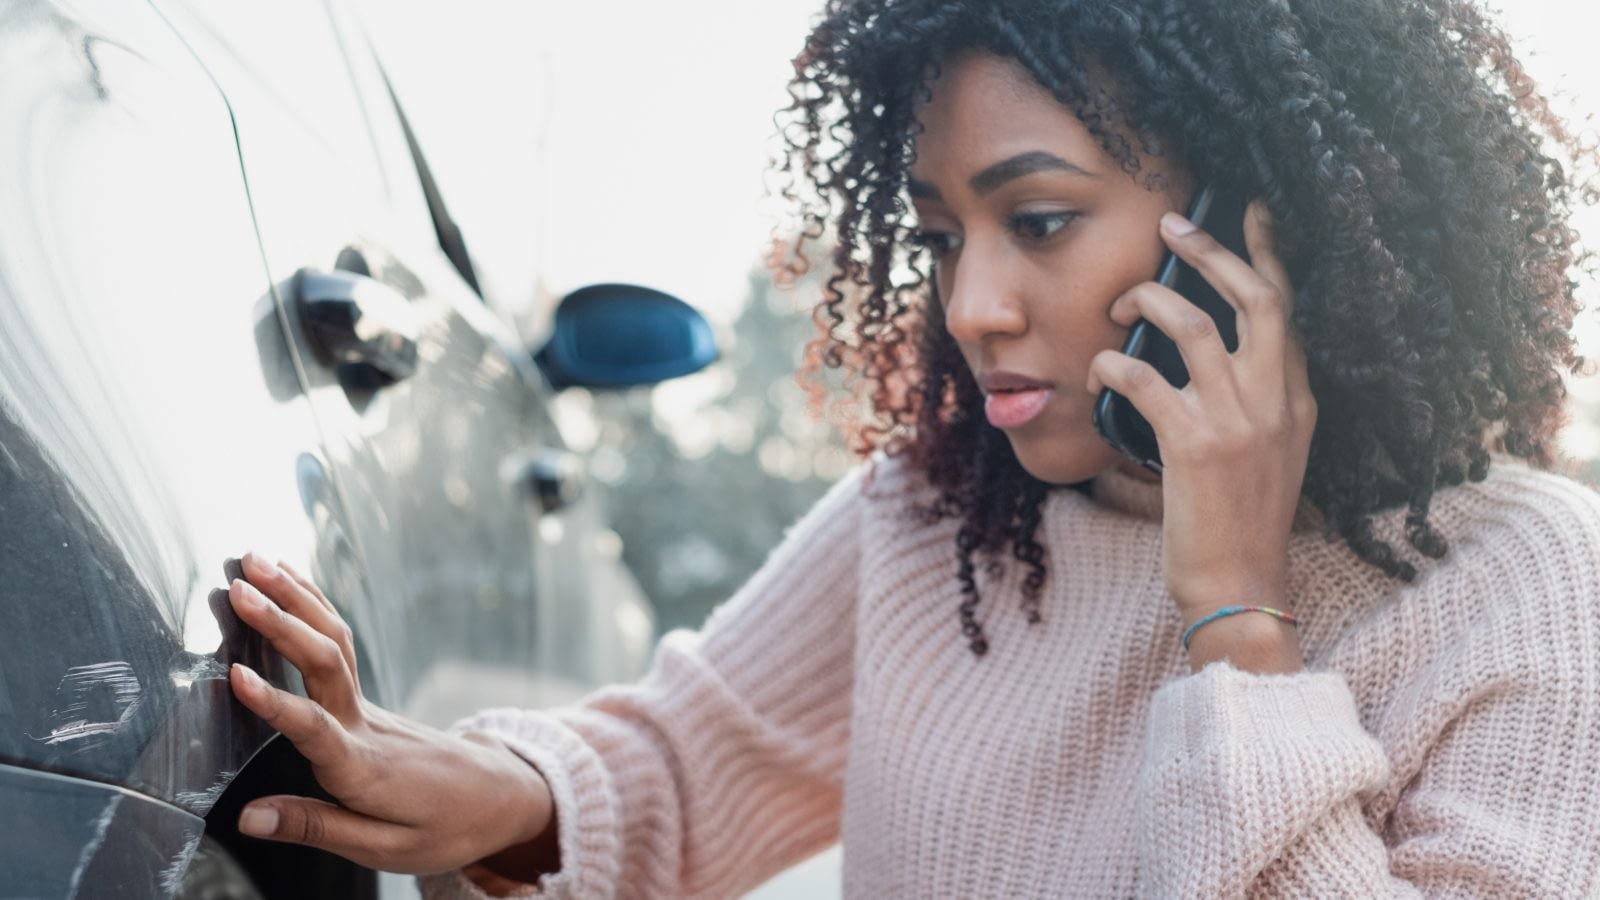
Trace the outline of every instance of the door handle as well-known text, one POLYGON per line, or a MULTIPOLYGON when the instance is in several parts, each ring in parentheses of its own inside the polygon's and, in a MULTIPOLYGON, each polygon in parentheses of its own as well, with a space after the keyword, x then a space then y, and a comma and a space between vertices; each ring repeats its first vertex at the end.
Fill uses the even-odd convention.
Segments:
POLYGON ((346 271, 326 272, 306 267, 295 274, 293 292, 309 340, 336 365, 358 365, 376 371, 389 383, 414 375, 418 365, 418 326, 409 302, 398 292, 373 278, 346 271))
POLYGON ((543 447, 536 450, 518 454, 508 459, 504 465, 507 480, 517 484, 526 495, 537 501, 543 513, 554 513, 576 502, 582 495, 586 480, 586 468, 582 456, 562 448, 543 447))

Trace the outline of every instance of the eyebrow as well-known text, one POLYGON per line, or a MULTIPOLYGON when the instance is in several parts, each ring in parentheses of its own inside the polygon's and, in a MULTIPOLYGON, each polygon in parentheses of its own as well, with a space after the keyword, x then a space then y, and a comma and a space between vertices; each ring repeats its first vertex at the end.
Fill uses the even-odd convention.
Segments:
MULTIPOLYGON (((1010 181, 1042 171, 1060 171, 1081 177, 1098 178, 1097 175, 1046 151, 1029 151, 1009 158, 989 166, 972 177, 969 183, 973 191, 980 195, 987 195, 1010 181)), ((911 179, 908 183, 908 190, 912 198, 942 200, 940 192, 929 183, 911 179)))
POLYGON ((1084 177, 1094 178, 1098 176, 1053 154, 1042 151, 1031 151, 1023 153, 989 166, 972 177, 970 185, 975 193, 981 195, 990 193, 1009 181, 1041 171, 1057 170, 1084 177))

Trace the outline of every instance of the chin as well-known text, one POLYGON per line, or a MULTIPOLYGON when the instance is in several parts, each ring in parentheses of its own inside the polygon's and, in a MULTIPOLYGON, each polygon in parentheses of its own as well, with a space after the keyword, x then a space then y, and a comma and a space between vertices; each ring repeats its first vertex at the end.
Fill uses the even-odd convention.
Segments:
POLYGON ((1104 470, 1117 464, 1122 457, 1095 432, 1062 435, 1045 433, 1030 434, 1025 431, 1020 433, 1007 432, 1007 437, 1021 465, 1031 476, 1049 484, 1066 485, 1090 480, 1104 470))

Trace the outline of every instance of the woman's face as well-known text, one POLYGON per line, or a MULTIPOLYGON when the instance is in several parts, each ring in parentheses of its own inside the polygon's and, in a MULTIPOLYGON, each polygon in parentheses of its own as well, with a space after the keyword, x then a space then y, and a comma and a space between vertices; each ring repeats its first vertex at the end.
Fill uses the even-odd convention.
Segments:
POLYGON ((948 330, 984 392, 988 419, 1006 433, 1022 465, 1035 477, 1057 485, 1085 480, 1113 464, 1145 476, 1099 437, 1091 421, 1094 396, 1086 390, 1089 363, 1098 350, 1121 349, 1129 329, 1109 319, 1111 302, 1134 285, 1154 278, 1165 250, 1157 226, 1164 211, 1185 209, 1193 184, 1180 163, 1140 153, 1140 172, 1130 176, 1103 149, 1081 121, 1012 60, 981 54, 963 57, 947 66, 918 115, 924 129, 917 139, 911 190, 923 238, 936 258, 936 280, 948 330), (1049 386, 1042 390, 1012 392, 996 375, 1011 373, 1049 386))

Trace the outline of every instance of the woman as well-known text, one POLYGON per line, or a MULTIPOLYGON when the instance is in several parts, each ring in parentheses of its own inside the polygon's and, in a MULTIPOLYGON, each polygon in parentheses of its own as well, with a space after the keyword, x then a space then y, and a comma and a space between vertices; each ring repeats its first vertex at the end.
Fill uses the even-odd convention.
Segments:
POLYGON ((238 612, 306 673, 307 701, 234 668, 236 694, 297 743, 341 808, 284 796, 253 802, 240 821, 246 833, 318 845, 372 866, 420 873, 433 896, 515 891, 564 896, 733 896, 842 837, 845 893, 851 897, 1585 895, 1600 893, 1600 778, 1589 764, 1600 752, 1600 496, 1549 469, 1573 346, 1575 236, 1566 223, 1574 189, 1538 135, 1579 150, 1520 71, 1504 39, 1468 2, 1345 0, 971 0, 831 0, 796 64, 785 170, 804 225, 795 264, 825 228, 837 239, 817 358, 851 373, 871 402, 857 441, 872 457, 837 484, 700 632, 667 635, 648 678, 555 711, 490 710, 440 735, 363 702, 347 629, 310 581, 252 556, 231 591, 238 612), (1156 429, 1164 465, 1159 478, 1126 461, 1095 433, 1090 407, 1103 386, 1125 395, 1156 429), (1177 216, 1201 182, 1256 198, 1244 223, 1248 262, 1177 216), (1167 249, 1192 264, 1237 311, 1237 350, 1190 301, 1150 281, 1167 249), (1119 349, 1140 317, 1174 338, 1194 379, 1180 390, 1119 349))

